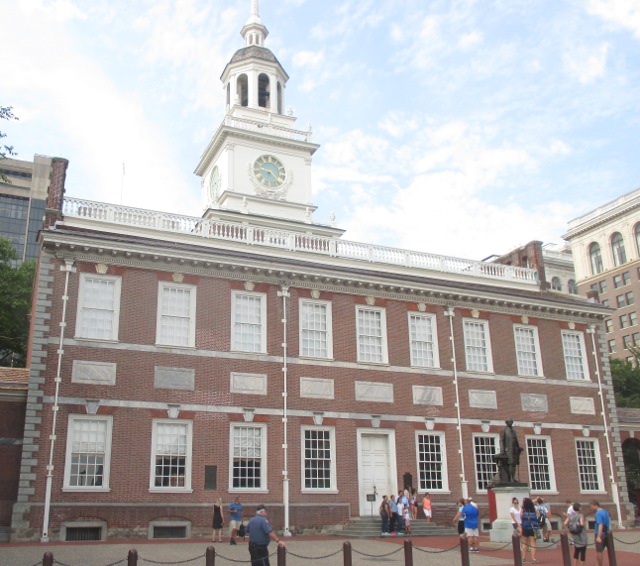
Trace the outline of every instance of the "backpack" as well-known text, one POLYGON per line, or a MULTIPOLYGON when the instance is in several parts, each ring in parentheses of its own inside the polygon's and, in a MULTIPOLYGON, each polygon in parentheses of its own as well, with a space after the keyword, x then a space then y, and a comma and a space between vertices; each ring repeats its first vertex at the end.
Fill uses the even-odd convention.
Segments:
POLYGON ((539 519, 538 517, 540 527, 544 526, 546 522, 546 510, 542 505, 540 506, 539 507, 539 514, 540 512, 539 519))
POLYGON ((581 515, 575 514, 570 517, 568 525, 568 529, 571 534, 580 534, 583 530, 583 526, 580 522, 581 515))

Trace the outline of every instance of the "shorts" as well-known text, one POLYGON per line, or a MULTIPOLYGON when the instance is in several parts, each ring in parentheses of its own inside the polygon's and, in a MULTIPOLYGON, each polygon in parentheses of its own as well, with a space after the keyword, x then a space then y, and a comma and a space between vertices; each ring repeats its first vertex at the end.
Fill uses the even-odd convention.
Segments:
POLYGON ((586 561, 586 552, 587 548, 586 546, 578 547, 576 546, 574 549, 574 554, 573 556, 574 560, 581 560, 582 562, 586 561))
POLYGON ((533 529, 529 528, 522 528, 522 536, 527 537, 536 537, 535 532, 533 529))
POLYGON ((479 535, 479 533, 478 528, 465 528, 465 533, 467 536, 468 537, 478 537, 479 535))
POLYGON ((242 521, 238 520, 230 520, 230 527, 232 530, 235 529, 239 529, 240 525, 241 525, 242 521))
POLYGON ((595 547, 597 552, 601 553, 605 550, 604 549, 608 548, 608 540, 606 536, 603 536, 601 541, 599 544, 596 540, 595 547))
POLYGON ((430 509, 424 509, 424 513, 426 517, 432 517, 432 510, 430 509))

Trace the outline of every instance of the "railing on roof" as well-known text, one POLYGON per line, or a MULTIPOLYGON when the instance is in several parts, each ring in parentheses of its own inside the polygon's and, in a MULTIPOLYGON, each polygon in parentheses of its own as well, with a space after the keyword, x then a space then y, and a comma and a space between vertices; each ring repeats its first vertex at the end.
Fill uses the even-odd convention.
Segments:
POLYGON ((464 275, 537 285, 537 274, 536 270, 493 263, 487 263, 427 253, 356 242, 310 234, 281 230, 243 223, 204 219, 73 198, 65 198, 62 211, 64 216, 83 218, 88 220, 197 236, 206 238, 288 250, 297 252, 392 265, 397 265, 422 270, 464 275))
POLYGON ((254 132, 269 134, 297 141, 311 142, 312 138, 312 134, 311 130, 307 131, 296 130, 270 122, 257 121, 246 118, 242 118, 229 115, 226 115, 223 123, 227 126, 254 132))

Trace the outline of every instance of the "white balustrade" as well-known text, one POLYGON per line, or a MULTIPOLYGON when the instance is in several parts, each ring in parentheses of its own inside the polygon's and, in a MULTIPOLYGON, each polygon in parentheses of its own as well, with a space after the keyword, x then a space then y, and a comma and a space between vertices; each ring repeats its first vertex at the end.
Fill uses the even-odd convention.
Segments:
POLYGON ((282 249, 309 254, 317 254, 340 258, 408 267, 420 270, 457 274, 466 274, 477 277, 519 282, 537 285, 537 274, 535 270, 494 263, 490 263, 369 244, 283 230, 272 229, 240 223, 196 218, 74 198, 65 198, 62 211, 65 216, 134 227, 199 236, 207 239, 222 240, 282 249))

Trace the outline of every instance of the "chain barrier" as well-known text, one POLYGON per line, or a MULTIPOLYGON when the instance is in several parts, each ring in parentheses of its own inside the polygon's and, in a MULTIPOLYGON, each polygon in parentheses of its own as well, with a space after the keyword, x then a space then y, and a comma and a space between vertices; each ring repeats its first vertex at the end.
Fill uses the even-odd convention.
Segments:
POLYGON ((71 566, 71 565, 57 561, 54 557, 53 563, 59 566, 71 566))
POLYGON ((613 539, 617 542, 628 545, 632 545, 640 543, 640 539, 633 541, 628 542, 620 539, 612 535, 613 539))
POLYGON ((314 557, 299 555, 292 552, 287 548, 287 556, 290 556, 306 560, 318 560, 330 558, 342 553, 343 553, 343 548, 339 548, 336 552, 322 556, 314 557))
POLYGON ((485 546, 482 547, 482 551, 485 552, 495 552, 503 550, 507 548, 511 548, 512 547, 512 543, 510 542, 508 543, 507 543, 503 546, 496 548, 489 548, 485 546))
POLYGON ((206 557, 206 554, 202 554, 192 558, 176 562, 155 561, 150 559, 146 559, 139 555, 137 560, 147 562, 151 564, 171 566, 190 563, 200 559, 206 557))
POLYGON ((365 557, 370 558, 386 558, 393 555, 404 551, 404 546, 398 546, 396 550, 393 551, 386 554, 378 555, 367 554, 352 547, 352 553, 358 554, 365 557))
POLYGON ((446 549, 437 549, 435 550, 416 546, 412 546, 413 550, 416 550, 422 552, 426 554, 441 554, 452 551, 458 549, 460 545, 456 543, 456 545, 450 548, 446 549))

